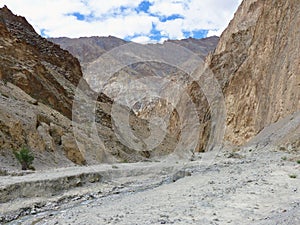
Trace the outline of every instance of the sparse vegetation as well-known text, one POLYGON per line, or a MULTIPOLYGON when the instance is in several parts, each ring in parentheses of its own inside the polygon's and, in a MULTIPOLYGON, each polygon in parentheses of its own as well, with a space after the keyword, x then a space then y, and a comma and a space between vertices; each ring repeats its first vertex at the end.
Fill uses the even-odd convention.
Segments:
POLYGON ((289 177, 294 179, 298 177, 296 176, 298 175, 292 174, 290 175, 289 176, 289 177))
POLYGON ((282 146, 280 146, 279 150, 282 151, 286 151, 287 150, 286 147, 282 146))
POLYGON ((7 82, 9 82, 5 79, 3 79, 3 83, 6 87, 7 86, 7 82))
POLYGON ((124 158, 121 162, 122 163, 129 163, 128 159, 124 158))
POLYGON ((285 156, 284 155, 281 159, 285 161, 287 160, 287 157, 285 156))
POLYGON ((300 160, 297 160, 297 163, 300 164, 300 160))
POLYGON ((34 157, 31 151, 26 147, 22 147, 19 151, 14 151, 14 154, 17 159, 21 164, 22 168, 22 170, 29 170, 27 169, 35 170, 33 166, 32 165, 34 158, 34 157))

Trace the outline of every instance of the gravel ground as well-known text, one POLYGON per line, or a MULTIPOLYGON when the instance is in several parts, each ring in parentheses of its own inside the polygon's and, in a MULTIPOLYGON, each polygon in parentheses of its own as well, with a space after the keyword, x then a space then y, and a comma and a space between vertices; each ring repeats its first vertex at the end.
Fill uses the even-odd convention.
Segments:
POLYGON ((250 152, 249 149, 233 153, 223 152, 209 166, 200 161, 193 162, 185 167, 190 169, 192 176, 187 173, 175 179, 170 177, 166 181, 165 176, 156 175, 151 177, 141 176, 129 182, 129 178, 119 179, 119 184, 115 191, 105 195, 92 198, 79 200, 61 204, 53 209, 43 212, 22 217, 9 223, 10 224, 99 224, 216 224, 289 224, 296 225, 300 224, 300 165, 295 160, 300 154, 296 152, 291 153, 266 149, 250 152))

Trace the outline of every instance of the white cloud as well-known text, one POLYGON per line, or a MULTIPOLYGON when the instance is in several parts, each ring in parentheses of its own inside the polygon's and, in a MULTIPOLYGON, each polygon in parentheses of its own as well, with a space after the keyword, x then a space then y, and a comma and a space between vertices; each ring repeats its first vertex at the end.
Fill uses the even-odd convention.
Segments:
POLYGON ((166 16, 177 15, 181 15, 184 19, 183 23, 181 27, 183 31, 190 31, 203 29, 214 30, 219 30, 225 28, 228 24, 239 4, 243 0, 191 0, 187 1, 177 0, 153 0, 151 1, 154 5, 150 7, 150 11, 156 14, 166 16))
POLYGON ((173 20, 169 20, 165 22, 158 22, 156 26, 158 30, 160 30, 162 35, 164 36, 168 36, 171 39, 180 39, 184 38, 183 32, 182 31, 183 19, 177 19, 173 20))
POLYGON ((0 4, 1 7, 6 4, 13 12, 19 15, 25 16, 39 34, 43 29, 45 34, 54 37, 65 36, 69 37, 92 36, 104 36, 113 35, 121 38, 134 37, 133 41, 144 42, 153 42, 154 35, 156 41, 162 41, 166 37, 172 39, 180 39, 184 38, 184 31, 189 32, 204 29, 209 30, 208 35, 220 34, 228 24, 241 0, 148 0, 151 4, 148 14, 144 12, 137 12, 136 9, 143 0, 44 0, 2 0, 0 4), (72 13, 80 13, 89 19, 83 20, 78 20, 72 13), (157 30, 156 35, 150 34, 154 24, 157 30), (171 21, 166 19, 173 15, 179 15, 180 19, 174 17, 171 21), (162 37, 157 36, 160 31, 162 37), (165 18, 163 21, 159 19, 165 18))
POLYGON ((86 7, 88 8, 92 15, 100 19, 109 17, 113 14, 119 14, 123 13, 123 15, 126 15, 126 12, 131 11, 129 10, 135 8, 143 1, 141 0, 95 0, 86 0, 86 7), (120 10, 121 5, 124 9, 125 8, 129 9, 122 12, 120 10))
POLYGON ((183 15, 185 11, 184 7, 184 3, 179 1, 160 0, 159 1, 155 0, 153 1, 149 1, 153 4, 150 8, 149 11, 152 13, 162 16, 170 16, 176 14, 183 15))
POLYGON ((145 44, 151 42, 151 38, 148 36, 137 36, 139 37, 132 38, 131 41, 142 44, 145 44))
POLYGON ((215 30, 209 30, 207 34, 207 37, 216 36, 220 36, 222 33, 223 29, 219 29, 215 30))

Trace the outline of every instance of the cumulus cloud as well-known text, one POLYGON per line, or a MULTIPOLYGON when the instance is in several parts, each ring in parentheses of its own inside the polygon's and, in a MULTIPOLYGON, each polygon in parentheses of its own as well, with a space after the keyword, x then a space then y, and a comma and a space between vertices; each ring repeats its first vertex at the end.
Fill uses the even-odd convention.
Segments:
POLYGON ((52 37, 58 37, 105 36, 112 35, 117 37, 142 43, 157 42, 161 42, 167 39, 178 39, 187 38, 191 36, 197 38, 214 35, 220 35, 229 22, 241 1, 242 0, 113 0, 109 1, 103 0, 1 0, 0 6, 6 5, 15 13, 26 17, 29 22, 33 25, 37 32, 45 36, 52 37))
POLYGON ((183 31, 182 32, 182 27, 184 20, 182 19, 173 19, 175 20, 170 20, 163 22, 158 22, 156 28, 161 31, 161 34, 170 38, 171 39, 180 39, 184 38, 183 31))
POLYGON ((135 37, 130 40, 137 43, 145 44, 148 43, 151 43, 152 40, 151 39, 149 36, 137 36, 139 37, 135 37))
POLYGON ((179 15, 183 15, 185 12, 185 7, 186 3, 183 2, 185 1, 161 0, 150 0, 149 2, 152 4, 150 8, 150 12, 159 15, 164 16, 179 15))

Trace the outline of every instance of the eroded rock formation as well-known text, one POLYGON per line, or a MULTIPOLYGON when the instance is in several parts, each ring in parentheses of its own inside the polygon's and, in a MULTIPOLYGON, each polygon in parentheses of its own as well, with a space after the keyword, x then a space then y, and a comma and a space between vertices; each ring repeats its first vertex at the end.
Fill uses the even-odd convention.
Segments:
MULTIPOLYGON (((147 152, 137 151, 122 143, 116 135, 116 128, 110 114, 113 101, 104 94, 96 95, 82 78, 80 63, 67 51, 39 36, 25 18, 13 14, 8 8, 4 7, 0 11, 0 94, 0 152, 1 166, 18 166, 11 151, 19 149, 23 146, 27 146, 34 152, 36 160, 34 162, 37 169, 48 167, 58 167, 70 165, 73 163, 81 165, 112 161, 123 161, 130 162, 147 159, 152 156, 147 152), (80 124, 76 126, 77 132, 75 138, 72 121, 73 102, 79 80, 81 83, 81 90, 93 99, 96 110, 95 115, 96 129, 93 134, 87 127, 92 124, 80 124), (94 141, 94 135, 98 135, 102 141, 102 145, 94 141)), ((125 107, 116 106, 129 113, 131 126, 142 136, 148 136, 148 122, 135 117, 134 113, 125 107)), ((165 145, 157 149, 157 155, 164 154, 165 149, 171 151, 172 145, 177 140, 173 137, 169 136, 165 145)), ((81 108, 87 107, 83 104, 81 108)))
MULTIPOLYGON (((218 129, 210 107, 216 102, 208 102, 207 96, 209 89, 205 90, 201 85, 211 81, 198 73, 199 82, 192 82, 184 72, 160 62, 152 62, 131 64, 114 74, 104 87, 103 93, 94 99, 96 127, 96 132, 101 138, 105 147, 101 146, 94 142, 95 134, 90 131, 90 122, 84 118, 78 118, 84 122, 84 126, 78 126, 79 139, 74 137, 72 119, 72 105, 78 83, 82 78, 81 68, 78 60, 66 51, 36 34, 32 26, 28 24, 25 18, 14 15, 5 7, 0 10, 0 107, 0 124, 1 164, 14 166, 12 151, 26 145, 35 151, 38 168, 55 166, 78 164, 89 164, 107 161, 122 161, 131 162, 169 154, 177 144, 188 116, 189 106, 184 103, 185 99, 176 107, 183 112, 183 122, 179 122, 180 116, 167 102, 161 99, 143 99, 131 108, 114 103, 114 98, 127 87, 116 83, 120 78, 126 83, 132 76, 138 79, 154 76, 163 77, 170 81, 176 81, 186 89, 190 99, 197 107, 196 112, 199 118, 199 141, 196 151, 206 150, 209 137, 218 129), (150 123, 145 121, 152 117, 162 117, 169 113, 169 126, 161 130, 157 125, 154 130, 158 140, 162 134, 167 136, 154 151, 147 151, 148 143, 143 141, 151 136, 150 123), (126 138, 123 134, 130 136, 132 131, 136 141, 146 151, 137 151, 126 144, 126 138), (130 126, 123 130, 118 130, 121 125, 112 116, 113 104, 117 112, 127 112, 116 116, 123 121, 128 120, 130 126)), ((236 145, 245 145, 249 140, 256 145, 272 140, 277 145, 288 144, 283 148, 299 148, 300 75, 300 10, 298 2, 293 0, 244 0, 227 28, 223 33, 215 50, 206 60, 207 71, 212 72, 219 82, 227 109, 225 142, 236 145)), ((84 69, 88 68, 90 63, 103 54, 112 49, 123 45, 128 42, 113 37, 103 38, 94 37, 71 40, 64 38, 50 40, 58 43, 78 57, 84 69)), ((215 37, 207 40, 210 44, 205 47, 199 41, 192 39, 172 42, 183 46, 203 58, 213 48, 217 41, 215 37)), ((91 96, 96 95, 83 80, 84 90, 91 96)), ((179 98, 180 94, 173 90, 169 94, 174 98, 179 98)), ((141 87, 145 85, 156 86, 148 82, 143 82, 141 87)), ((173 88, 166 83, 165 90, 173 88)))
POLYGON ((279 120, 300 110, 300 32, 299 28, 300 24, 300 9, 298 1, 290 0, 286 1, 282 0, 245 0, 238 9, 228 27, 223 33, 219 43, 213 55, 209 58, 208 62, 215 75, 220 81, 223 87, 224 93, 226 99, 227 119, 226 141, 227 140, 235 144, 244 144, 253 137, 265 127, 279 120))
MULTIPOLYGON (((191 122, 187 122, 191 114, 183 109, 188 106, 184 103, 190 99, 180 100, 182 93, 186 91, 191 95, 191 99, 195 104, 199 115, 200 125, 199 145, 194 149, 197 151, 204 151, 209 134, 209 123, 203 118, 209 118, 208 103, 199 86, 195 81, 192 85, 192 80, 189 74, 175 66, 167 64, 157 58, 153 58, 153 61, 139 62, 125 66, 114 74, 107 81, 98 67, 92 65, 104 54, 113 54, 119 46, 121 55, 125 51, 129 51, 128 55, 133 54, 139 55, 139 51, 135 51, 139 46, 130 45, 130 43, 114 37, 91 37, 74 39, 66 38, 50 38, 49 40, 60 45, 63 48, 71 52, 74 56, 78 58, 83 68, 83 72, 87 82, 91 84, 96 83, 95 79, 91 80, 89 75, 92 67, 95 67, 93 73, 98 74, 97 79, 105 83, 103 90, 110 98, 115 99, 121 93, 125 95, 130 92, 136 89, 135 96, 128 96, 129 99, 139 95, 144 92, 148 92, 148 98, 142 99, 134 104, 132 108, 138 117, 149 120, 153 117, 159 117, 165 120, 168 125, 167 129, 179 142, 184 127, 191 126, 191 122), (151 93, 154 93, 163 82, 164 87, 157 91, 158 97, 151 97, 151 93), (176 85, 180 86, 182 90, 176 92, 176 85), (172 106, 172 102, 177 102, 179 103, 172 106), (174 108, 181 109, 180 113, 174 108), (123 47, 126 43, 128 47, 123 47), (169 94, 165 93, 169 90, 169 94), (191 90, 188 89, 191 85, 191 90), (165 96, 160 98, 159 96, 165 96)), ((200 61, 204 62, 206 56, 216 48, 219 38, 215 36, 202 39, 197 39, 191 38, 180 40, 169 40, 161 44, 150 44, 144 45, 155 53, 160 48, 166 47, 170 44, 179 51, 186 49, 191 55, 198 56, 200 61)), ((179 58, 180 52, 177 52, 179 58)))

